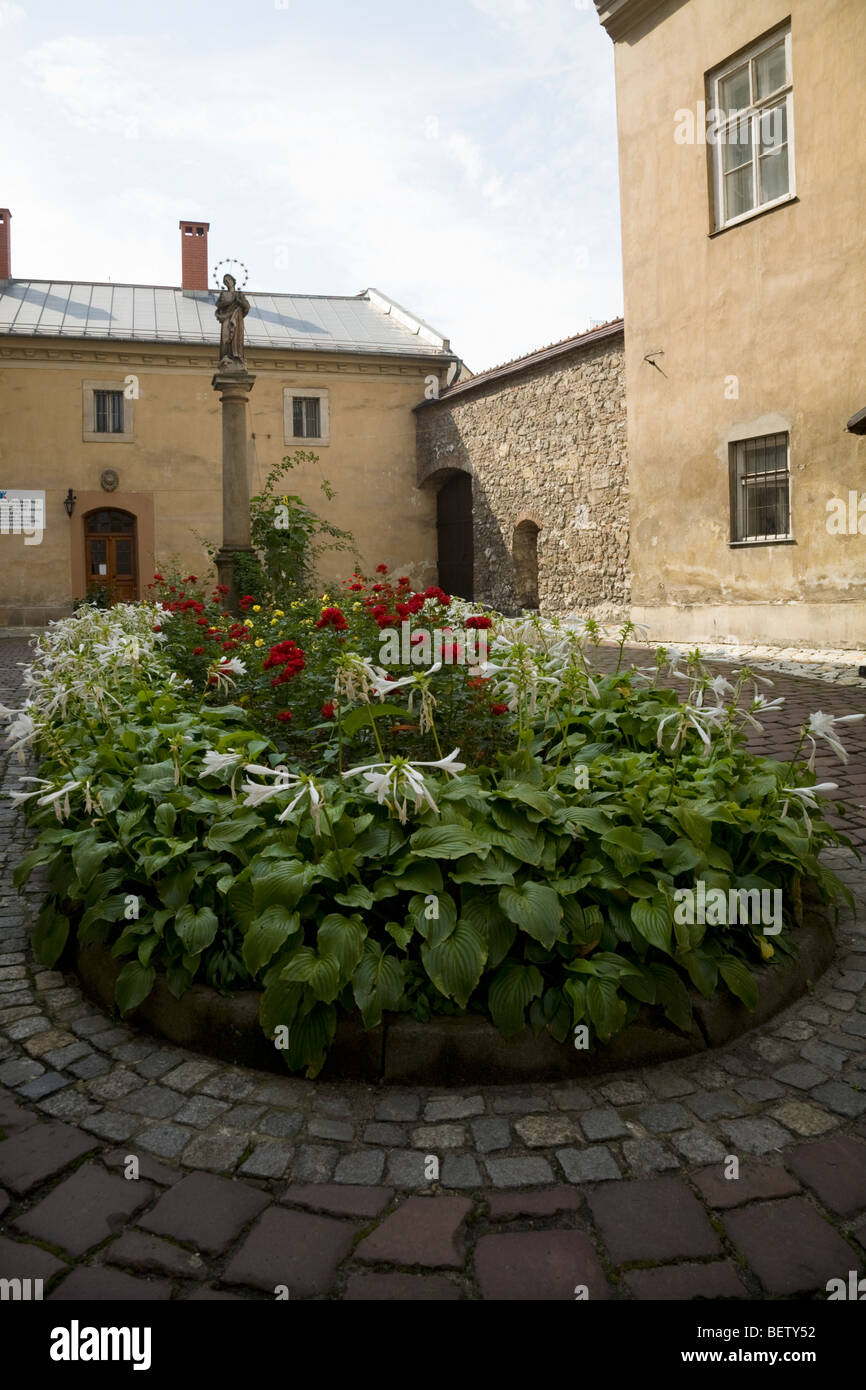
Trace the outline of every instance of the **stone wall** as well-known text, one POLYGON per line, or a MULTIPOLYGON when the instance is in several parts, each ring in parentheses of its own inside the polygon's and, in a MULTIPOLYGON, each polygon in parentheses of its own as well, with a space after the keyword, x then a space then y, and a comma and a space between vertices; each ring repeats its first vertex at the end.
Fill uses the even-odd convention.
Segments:
POLYGON ((474 598, 511 614, 531 605, 533 529, 537 528, 538 604, 548 614, 584 613, 607 619, 627 613, 629 603, 629 515, 623 336, 622 327, 607 333, 521 367, 519 361, 497 376, 483 374, 416 408, 419 486, 435 491, 457 471, 471 474, 473 487, 474 598))

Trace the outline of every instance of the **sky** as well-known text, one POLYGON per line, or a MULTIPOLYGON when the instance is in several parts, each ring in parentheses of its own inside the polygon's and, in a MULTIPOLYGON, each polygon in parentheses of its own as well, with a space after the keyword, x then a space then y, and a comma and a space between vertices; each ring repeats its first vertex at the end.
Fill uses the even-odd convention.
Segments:
POLYGON ((0 0, 0 43, 4 74, 0 108, 0 205, 11 209, 13 277, 179 285, 181 218, 209 221, 209 261, 235 258, 248 268, 247 291, 353 295, 373 285, 442 332, 471 370, 479 371, 621 315, 622 297, 613 51, 591 0, 248 0, 153 0, 133 4, 102 0, 0 0))

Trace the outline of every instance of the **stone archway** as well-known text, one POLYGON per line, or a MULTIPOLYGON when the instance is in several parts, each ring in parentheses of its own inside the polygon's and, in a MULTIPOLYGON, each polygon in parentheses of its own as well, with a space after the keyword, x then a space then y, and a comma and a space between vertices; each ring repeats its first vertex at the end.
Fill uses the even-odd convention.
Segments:
POLYGON ((518 522, 514 529, 512 540, 512 558, 514 566, 516 598, 520 607, 528 609, 537 609, 539 604, 538 536, 541 528, 536 521, 527 518, 518 522))

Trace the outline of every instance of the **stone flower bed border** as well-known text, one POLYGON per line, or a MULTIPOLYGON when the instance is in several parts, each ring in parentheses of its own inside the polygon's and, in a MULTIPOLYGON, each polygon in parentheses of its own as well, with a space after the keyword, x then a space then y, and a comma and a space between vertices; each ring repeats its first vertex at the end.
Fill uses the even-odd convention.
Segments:
MULTIPOLYGON (((489 1021, 478 1015, 434 1018, 423 1024, 401 1015, 387 1015, 382 1025, 367 1032, 355 1018, 342 1018, 320 1079, 324 1081, 347 1080, 433 1086, 558 1080, 598 1074, 681 1058, 723 1045, 765 1022, 805 993, 830 965, 836 952, 831 910, 821 903, 812 884, 803 884, 803 920, 797 932, 798 955, 792 960, 770 964, 758 974, 759 1003, 752 1013, 729 995, 706 999, 691 989, 694 1018, 690 1034, 683 1034, 666 1023, 658 1010, 641 1009, 637 1021, 596 1052, 581 1051, 527 1029, 515 1038, 504 1039, 489 1021)), ((159 976, 151 996, 125 1016, 126 1020, 175 1044, 229 1062, 287 1075, 279 1053, 263 1034, 257 1016, 262 993, 247 989, 227 998, 206 985, 195 984, 178 1000, 159 976)), ((88 945, 69 957, 88 995, 113 1010, 115 981, 122 965, 105 946, 88 945)))

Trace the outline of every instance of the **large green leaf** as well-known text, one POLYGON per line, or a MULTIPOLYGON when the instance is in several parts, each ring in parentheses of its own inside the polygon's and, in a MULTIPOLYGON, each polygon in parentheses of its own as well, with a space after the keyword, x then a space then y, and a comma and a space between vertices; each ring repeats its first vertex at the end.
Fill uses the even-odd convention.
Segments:
POLYGON ((265 872, 256 873, 257 865, 253 868, 253 893, 256 912, 263 912, 268 906, 279 904, 293 910, 310 888, 315 875, 314 867, 297 860, 261 860, 265 872))
POLYGON ((758 1002, 758 987, 756 981, 745 964, 734 956, 725 956, 719 962, 719 972, 731 992, 744 1003, 749 1010, 754 1010, 758 1002))
POLYGON ((457 923, 457 906, 452 896, 447 891, 434 894, 414 895, 409 901, 409 916, 417 931, 431 947, 438 945, 454 931, 457 923))
POLYGON ((525 1009, 530 1002, 540 996, 544 987, 542 975, 536 966, 507 960, 496 970, 491 980, 488 995, 488 1006, 493 1022, 505 1037, 513 1036, 525 1028, 525 1009))
POLYGON ((462 919, 457 922, 455 930, 437 945, 421 947, 422 960, 428 975, 441 993, 455 1000, 461 1008, 465 1008, 469 998, 480 977, 487 958, 487 946, 483 934, 469 921, 462 919))
POLYGON ((214 912, 207 906, 195 909, 190 903, 178 909, 175 919, 175 930, 183 943, 188 954, 198 954, 213 942, 218 926, 218 920, 214 912))
POLYGON ((157 976, 154 967, 141 965, 136 959, 125 964, 118 975, 115 985, 115 1000, 121 1013, 125 1013, 139 1005, 151 992, 157 976))
POLYGON ((586 988, 587 1013, 600 1038, 606 1041, 622 1028, 626 1014, 626 1003, 618 996, 616 983, 612 980, 593 977, 588 980, 586 988))
POLYGON ((655 947, 669 954, 671 949, 672 915, 670 904, 667 899, 659 897, 651 900, 643 898, 633 901, 631 908, 631 918, 642 937, 655 947))
POLYGON ((264 823, 261 817, 253 813, 248 812, 227 820, 219 821, 213 825, 204 843, 210 848, 219 851, 238 842, 253 830, 261 827, 264 823))
POLYGON ((365 1027, 369 1029, 380 1023, 383 1010, 394 1010, 403 996, 405 972, 404 965, 393 956, 384 952, 379 944, 368 937, 365 943, 364 954, 356 969, 351 982, 355 1001, 361 1011, 365 1027))
POLYGON ((273 956, 300 928, 300 916, 280 904, 273 904, 255 919, 244 935, 243 956, 244 962, 251 974, 256 975, 273 956))
POLYGON ((68 917, 58 912, 50 902, 40 911, 33 929, 32 938, 34 949, 38 958, 42 964, 51 967, 56 963, 63 951, 68 936, 70 923, 68 917))
POLYGON ((562 905, 555 891, 547 885, 528 880, 514 887, 504 886, 499 890, 498 901, 507 917, 549 950, 558 938, 563 913, 562 905))
POLYGON ((405 708, 390 702, 385 702, 379 705, 361 705, 342 717, 342 728, 344 736, 351 737, 363 727, 372 727, 372 718, 393 717, 399 716, 404 722, 408 714, 405 708))
POLYGON ((307 984, 316 998, 321 1001, 329 1003, 335 999, 341 987, 341 972, 339 959, 332 953, 320 954, 308 946, 299 944, 287 959, 281 971, 281 977, 284 981, 307 984))
POLYGON ((490 847, 489 841, 483 839, 472 829, 454 824, 442 824, 435 826, 422 828, 411 836, 410 843, 415 854, 432 858, 456 859, 471 853, 486 853, 490 847))
POLYGON ((495 969, 505 959, 513 944, 517 930, 516 925, 507 918, 495 899, 486 895, 473 898, 463 904, 461 916, 479 929, 486 938, 488 954, 487 964, 489 969, 495 969))
POLYGON ((367 930, 360 916, 356 914, 349 916, 337 914, 329 914, 321 923, 317 936, 319 951, 323 954, 329 953, 338 959, 343 979, 349 980, 362 956, 367 930))
POLYGON ((72 850, 72 859, 76 874, 82 886, 86 888, 102 865, 104 859, 117 848, 115 842, 99 841, 89 836, 81 838, 72 850))

